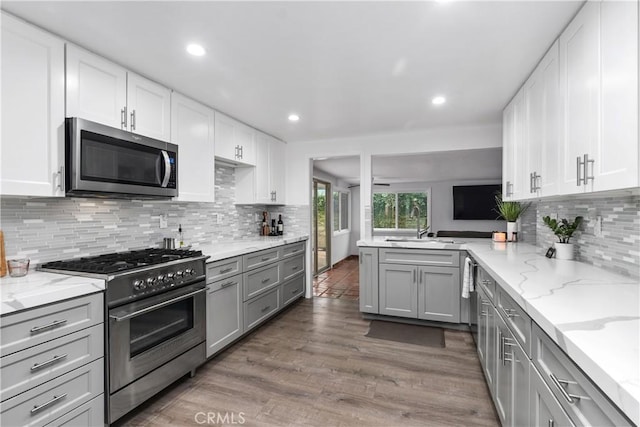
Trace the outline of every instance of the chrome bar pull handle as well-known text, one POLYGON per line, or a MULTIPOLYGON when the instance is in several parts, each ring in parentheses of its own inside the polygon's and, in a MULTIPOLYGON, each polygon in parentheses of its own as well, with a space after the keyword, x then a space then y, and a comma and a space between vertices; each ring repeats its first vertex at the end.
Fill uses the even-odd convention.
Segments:
POLYGON ((64 394, 57 396, 54 395, 52 399, 45 403, 41 405, 35 405, 33 409, 30 411, 32 415, 37 413, 42 410, 48 407, 62 399, 64 399, 67 395, 67 393, 64 393, 64 394))
POLYGON ((66 166, 62 165, 56 175, 58 175, 59 179, 57 186, 57 188, 61 190, 60 191, 64 193, 65 189, 65 167, 66 166))
POLYGON ((580 396, 573 395, 568 393, 562 384, 568 385, 570 381, 558 379, 552 372, 549 375, 552 382, 558 389, 567 402, 571 404, 575 404, 575 400, 579 400, 580 396))
POLYGON ((585 184, 586 182, 581 177, 581 171, 583 164, 582 160, 581 159, 579 155, 576 159, 576 169, 577 173, 576 178, 577 179, 576 184, 578 186, 582 185, 583 180, 585 184))
POLYGON ((236 281, 231 281, 221 284, 221 288, 225 288, 233 285, 237 283, 236 281))
POLYGON ((131 124, 130 129, 131 131, 135 130, 136 126, 136 111, 134 110, 132 110, 130 115, 131 117, 131 124))
POLYGON ((233 267, 231 267, 224 269, 220 270, 220 274, 223 274, 233 271, 233 267))
POLYGON ((589 159, 589 155, 588 154, 584 154, 584 161, 582 162, 584 167, 584 185, 587 185, 589 180, 593 181, 594 179, 593 171, 594 163, 595 162, 593 159, 589 159), (592 175, 589 175, 589 164, 591 164, 591 171, 592 175))
POLYGON ((39 363, 35 363, 30 369, 31 372, 37 371, 50 365, 58 362, 64 359, 68 356, 68 354, 65 354, 61 355, 55 355, 50 359, 44 362, 39 363))
POLYGON ((125 105, 121 110, 121 129, 126 130, 127 128, 127 108, 125 105))
POLYGON ((416 270, 414 267, 412 274, 413 272, 413 282, 416 283, 416 270))
POLYGON ((553 419, 549 419, 548 422, 548 427, 554 427, 554 421, 553 419))
POLYGON ((31 333, 38 333, 43 331, 49 329, 63 325, 67 323, 67 320, 56 320, 46 325, 32 327, 30 330, 31 333))

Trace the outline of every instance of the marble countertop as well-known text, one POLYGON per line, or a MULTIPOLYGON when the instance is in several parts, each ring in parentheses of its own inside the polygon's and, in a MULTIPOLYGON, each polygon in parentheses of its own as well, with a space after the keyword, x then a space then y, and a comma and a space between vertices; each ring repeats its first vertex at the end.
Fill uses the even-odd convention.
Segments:
POLYGON ((376 236, 372 239, 368 240, 358 240, 356 244, 360 247, 376 247, 426 249, 462 250, 464 250, 464 245, 471 243, 478 243, 490 241, 490 239, 482 238, 449 238, 445 237, 439 238, 427 238, 417 239, 409 237, 405 238, 409 241, 398 241, 404 237, 390 236, 376 236))
POLYGON ((429 246, 418 243, 407 245, 397 242, 385 242, 373 240, 359 241, 358 246, 389 247, 411 247, 467 250, 474 258, 531 317, 635 424, 640 424, 640 285, 639 280, 606 271, 584 263, 546 258, 538 247, 523 243, 494 243, 487 239, 450 239, 465 243, 429 246))
POLYGON ((5 277, 0 279, 0 316, 40 306, 105 290, 105 281, 99 279, 36 271, 30 271, 25 277, 5 277))
POLYGON ((283 236, 272 236, 257 237, 251 240, 238 240, 223 242, 217 242, 209 244, 201 244, 193 245, 193 250, 201 250, 203 254, 210 257, 206 262, 211 262, 242 255, 253 252, 270 248, 307 240, 309 236, 305 234, 286 234, 283 236))

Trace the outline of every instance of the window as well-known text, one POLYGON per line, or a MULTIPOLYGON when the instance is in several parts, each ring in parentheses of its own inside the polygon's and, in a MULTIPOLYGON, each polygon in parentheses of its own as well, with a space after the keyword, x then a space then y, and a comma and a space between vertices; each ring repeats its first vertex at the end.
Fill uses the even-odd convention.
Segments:
POLYGON ((344 231, 349 230, 349 193, 341 191, 333 191, 333 228, 334 232, 344 231))
POLYGON ((418 217, 420 222, 420 229, 425 229, 430 222, 430 190, 423 192, 383 192, 373 194, 373 215, 374 229, 397 230, 416 230, 418 225, 418 217))

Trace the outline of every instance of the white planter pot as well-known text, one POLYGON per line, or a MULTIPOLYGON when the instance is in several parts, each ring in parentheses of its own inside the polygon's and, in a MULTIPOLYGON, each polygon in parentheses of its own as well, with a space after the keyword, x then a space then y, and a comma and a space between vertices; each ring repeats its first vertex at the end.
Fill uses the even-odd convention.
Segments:
POLYGON ((556 259, 561 260, 574 260, 574 243, 561 243, 557 242, 554 244, 556 251, 555 255, 556 259))
POLYGON ((513 233, 516 232, 517 232, 517 223, 515 222, 507 222, 507 241, 513 241, 513 233))

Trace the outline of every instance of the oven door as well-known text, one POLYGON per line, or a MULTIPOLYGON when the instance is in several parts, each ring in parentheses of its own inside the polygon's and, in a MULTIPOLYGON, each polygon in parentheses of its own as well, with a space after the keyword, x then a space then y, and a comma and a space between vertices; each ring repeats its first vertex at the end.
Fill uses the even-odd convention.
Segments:
POLYGON ((109 391, 113 393, 132 382, 204 341, 206 337, 205 326, 206 293, 205 281, 197 283, 109 310, 109 391))

